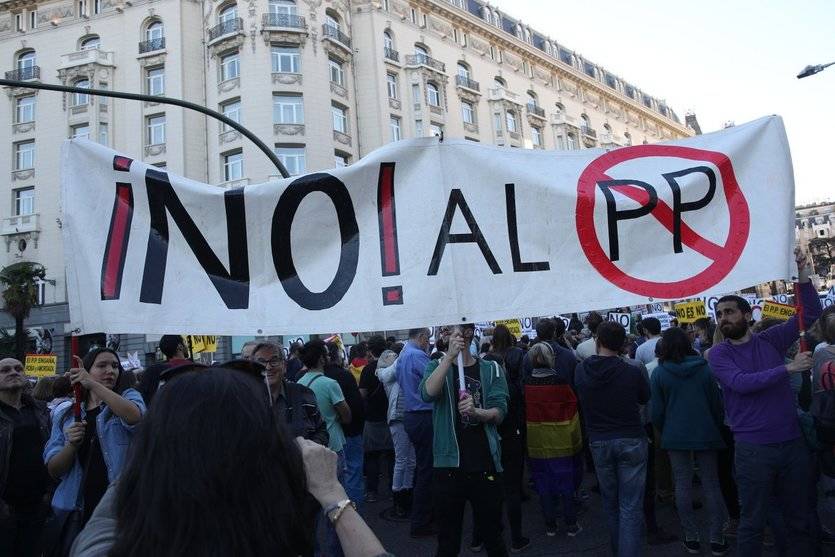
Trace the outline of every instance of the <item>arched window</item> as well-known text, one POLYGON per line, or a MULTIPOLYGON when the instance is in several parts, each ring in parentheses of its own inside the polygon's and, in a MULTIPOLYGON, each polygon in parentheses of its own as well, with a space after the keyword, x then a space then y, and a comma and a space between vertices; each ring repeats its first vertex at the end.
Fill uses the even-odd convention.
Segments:
POLYGON ((386 30, 388 31, 384 31, 384 48, 390 51, 394 51, 394 44, 393 37, 390 31, 386 30))
POLYGON ((533 93, 535 92, 529 90, 527 93, 527 102, 529 106, 533 106, 534 107, 538 106, 538 102, 536 93, 533 93))
POLYGON ((631 146, 632 144, 632 138, 630 133, 629 132, 625 132, 624 135, 625 140, 625 144, 628 146, 631 146))
POLYGON ((611 126, 607 123, 605 123, 603 127, 604 127, 604 129, 607 133, 611 134, 612 130, 611 126))
POLYGON ((237 19, 238 15, 237 8, 237 4, 230 4, 223 8, 218 12, 218 23, 224 23, 233 21, 237 19))
POLYGON ((91 35, 83 38, 82 39, 79 44, 79 50, 86 50, 99 49, 100 45, 100 40, 99 36, 95 35, 91 35))
POLYGON ((555 112, 557 115, 561 115, 565 113, 565 109, 563 105, 560 103, 555 103, 555 112))
POLYGON ((417 63, 422 64, 428 63, 429 59, 429 53, 428 48, 421 44, 415 44, 414 48, 415 56, 417 63))
POLYGON ((440 106, 440 95, 439 90, 437 86, 434 82, 427 82, 427 101, 430 106, 440 106))
POLYGON ((590 129, 591 127, 590 121, 589 117, 585 114, 582 114, 580 118, 581 118, 581 126, 585 129, 590 129))
POLYGON ((457 67, 457 75, 463 78, 469 80, 471 75, 469 66, 466 63, 462 62, 458 62, 457 67))
POLYGON ((145 41, 156 41, 162 39, 164 36, 164 28, 162 22, 158 20, 155 20, 148 24, 145 30, 145 41))
POLYGON ((506 113, 506 125, 508 132, 518 132, 517 125, 517 120, 515 112, 509 109, 506 113))
POLYGON ((341 30, 341 23, 339 15, 335 11, 328 9, 325 16, 325 24, 330 27, 336 30, 341 30))
POLYGON ((504 79, 500 77, 496 76, 494 79, 494 83, 496 87, 504 88, 506 87, 506 83, 504 79))
POLYGON ((30 50, 19 53, 17 57, 17 70, 25 70, 34 67, 36 64, 36 54, 34 50, 30 50))
POLYGON ((297 8, 295 0, 269 0, 269 13, 273 14, 288 15, 297 15, 297 8))
MULTIPOLYGON (((72 106, 78 106, 87 105, 89 102, 89 95, 85 93, 73 93, 72 106)), ((90 80, 86 79, 81 79, 75 82, 72 86, 79 88, 90 88, 90 80)))

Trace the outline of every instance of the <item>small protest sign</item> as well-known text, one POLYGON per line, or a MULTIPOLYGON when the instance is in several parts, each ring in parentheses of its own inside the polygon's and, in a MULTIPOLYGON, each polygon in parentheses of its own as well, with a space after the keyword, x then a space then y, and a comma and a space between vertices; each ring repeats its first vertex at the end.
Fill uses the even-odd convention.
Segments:
POLYGON ((631 314, 627 313, 619 312, 609 312, 607 318, 608 321, 613 321, 618 323, 625 328, 628 332, 631 327, 631 314))
POLYGON ((790 305, 770 301, 766 301, 761 308, 761 319, 770 318, 785 321, 795 314, 795 308, 790 305))
POLYGON ((691 323, 699 319, 707 317, 707 314, 705 302, 701 300, 681 303, 675 305, 675 310, 679 323, 691 323))
POLYGON ((55 375, 57 368, 57 356, 53 354, 27 354, 25 358, 24 373, 29 376, 41 378, 55 375))

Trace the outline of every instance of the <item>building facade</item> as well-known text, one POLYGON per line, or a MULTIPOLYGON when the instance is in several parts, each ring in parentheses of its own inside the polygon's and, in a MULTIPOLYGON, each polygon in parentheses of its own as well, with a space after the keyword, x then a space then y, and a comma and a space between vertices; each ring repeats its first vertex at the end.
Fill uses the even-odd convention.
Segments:
POLYGON ((811 261, 820 282, 819 287, 825 289, 835 286, 835 202, 826 202, 796 207, 795 233, 798 244, 803 251, 811 261))
MULTIPOLYGON (((6 78, 170 96, 202 104, 240 122, 273 147, 292 175, 350 164, 381 145, 404 138, 439 134, 509 147, 548 149, 609 148, 685 137, 694 134, 665 103, 545 35, 478 0, 45 0, 0 0, 0 58, 6 78)), ((81 94, 66 94, 9 86, 0 97, 0 129, 8 130, 0 156, 0 176, 6 177, 0 200, 0 267, 22 260, 38 261, 48 270, 29 324, 41 335, 49 334, 63 366, 69 350, 68 311, 61 236, 60 151, 64 139, 83 136, 175 173, 226 188, 259 183, 279 177, 269 160, 238 132, 200 114, 160 103, 127 101, 81 94)), ((145 336, 123 335, 124 348, 153 352, 145 336)), ((227 341, 221 344, 229 355, 234 343, 227 341)), ((0 326, 10 328, 6 315, 0 326)))

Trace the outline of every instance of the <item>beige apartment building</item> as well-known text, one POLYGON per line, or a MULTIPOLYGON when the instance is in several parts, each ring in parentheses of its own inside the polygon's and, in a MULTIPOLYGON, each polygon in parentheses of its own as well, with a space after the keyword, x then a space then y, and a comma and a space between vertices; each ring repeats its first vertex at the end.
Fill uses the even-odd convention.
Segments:
MULTIPOLYGON (((403 138, 440 134, 509 147, 547 149, 611 148, 693 135, 666 103, 542 33, 478 0, 0 0, 0 69, 7 78, 177 97, 213 108, 245 125, 274 149, 293 175, 349 164, 383 144, 403 138)), ((266 157, 240 134, 200 114, 164 104, 6 87, 0 98, 0 146, 0 236, 0 267, 26 259, 44 264, 48 280, 41 285, 41 303, 28 322, 40 337, 49 336, 62 361, 68 354, 68 311, 61 239, 60 146, 68 137, 85 137, 175 173, 223 187, 262 183, 279 175, 266 157)), ((123 335, 121 349, 148 351, 152 346, 143 335, 123 335)), ((233 353, 242 339, 221 343, 225 355, 233 353)), ((10 328, 7 315, 0 326, 10 328)))

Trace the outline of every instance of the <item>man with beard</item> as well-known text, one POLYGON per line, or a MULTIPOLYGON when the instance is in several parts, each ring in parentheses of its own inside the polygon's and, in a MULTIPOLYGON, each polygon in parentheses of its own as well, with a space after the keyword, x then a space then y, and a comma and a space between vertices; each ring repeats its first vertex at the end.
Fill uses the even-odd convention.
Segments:
MULTIPOLYGON (((751 332, 752 311, 747 301, 739 296, 726 296, 719 299, 716 308, 716 315, 720 329, 726 340, 710 349, 709 362, 722 387, 727 417, 736 442, 735 467, 741 505, 741 516, 738 531, 738 545, 740 556, 761 555, 763 532, 769 510, 769 499, 775 494, 788 531, 789 545, 797 555, 812 555, 810 535, 807 519, 809 454, 802 437, 797 415, 795 397, 790 384, 790 375, 809 370, 814 363, 810 352, 799 352, 791 362, 785 363, 786 353, 799 337, 798 317, 794 317, 761 333, 751 332)), ((796 251, 799 273, 799 287, 795 293, 802 303, 804 323, 811 324, 821 315, 820 301, 809 279, 811 271, 800 253, 796 251)))

